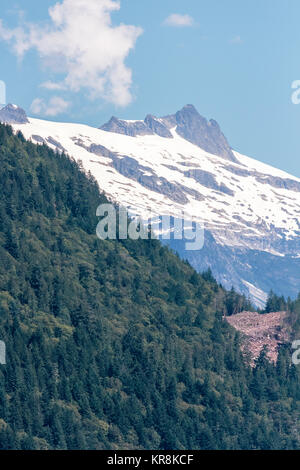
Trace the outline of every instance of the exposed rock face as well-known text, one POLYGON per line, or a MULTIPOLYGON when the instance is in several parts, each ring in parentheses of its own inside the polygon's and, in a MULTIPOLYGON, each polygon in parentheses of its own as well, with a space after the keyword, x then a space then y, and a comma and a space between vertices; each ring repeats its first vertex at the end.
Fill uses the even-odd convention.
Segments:
POLYGON ((238 176, 246 177, 249 176, 255 177, 258 182, 263 184, 267 184, 275 188, 284 189, 300 192, 300 183, 294 180, 287 178, 276 177, 271 175, 266 175, 262 173, 255 171, 250 171, 246 169, 227 165, 225 170, 229 171, 238 176))
POLYGON ((129 121, 121 120, 115 117, 112 117, 109 122, 100 127, 101 130, 127 135, 132 137, 148 135, 158 135, 165 138, 171 138, 173 137, 167 126, 163 123, 161 119, 151 115, 147 115, 144 121, 129 121))
POLYGON ((100 129, 105 131, 112 132, 129 136, 134 137, 141 135, 141 136, 146 135, 152 135, 155 133, 142 121, 136 121, 132 122, 121 120, 113 116, 109 122, 100 127, 100 129))
POLYGON ((151 115, 147 115, 144 122, 153 132, 161 137, 167 138, 171 138, 173 137, 167 126, 163 123, 161 119, 156 118, 156 117, 151 115))
POLYGON ((243 312, 226 318, 229 324, 242 333, 243 339, 243 344, 242 348, 244 352, 250 354, 252 366, 265 346, 267 349, 267 356, 272 362, 276 362, 280 345, 288 341, 287 329, 284 323, 286 316, 286 312, 276 312, 262 315, 255 312, 243 312))
POLYGON ((8 105, 1 109, 0 112, 0 121, 4 123, 11 124, 22 124, 29 123, 26 113, 23 109, 17 106, 12 104, 8 104, 8 105))
POLYGON ((215 177, 212 173, 202 170, 196 169, 192 169, 194 170, 189 170, 185 172, 184 173, 185 176, 192 178, 204 186, 224 193, 229 195, 234 196, 234 192, 227 187, 224 183, 220 184, 218 184, 215 177))
POLYGON ((34 135, 36 134, 32 135, 32 139, 37 142, 41 144, 45 143, 45 139, 38 135, 34 135))
POLYGON ((237 162, 237 161, 228 143, 217 122, 213 120, 208 121, 200 115, 193 105, 187 105, 175 114, 159 118, 152 115, 147 115, 144 121, 124 121, 112 116, 109 122, 100 127, 101 130, 118 133, 134 137, 141 135, 158 135, 165 138, 173 138, 170 128, 176 128, 176 132, 185 139, 206 151, 230 161, 237 162))
POLYGON ((217 122, 213 120, 208 121, 203 117, 201 116, 193 105, 186 105, 183 109, 177 112, 174 117, 170 116, 167 117, 165 122, 173 124, 175 120, 177 125, 176 131, 180 136, 208 152, 229 160, 236 162, 236 159, 228 143, 217 122))
POLYGON ((121 155, 110 151, 102 145, 97 145, 93 144, 87 147, 80 139, 74 139, 75 144, 84 148, 91 153, 111 159, 111 166, 124 176, 132 180, 137 182, 146 188, 168 197, 172 201, 183 205, 188 203, 187 193, 199 201, 204 199, 200 193, 192 189, 178 183, 175 184, 170 182, 165 178, 157 176, 151 167, 140 165, 136 159, 125 155, 121 155))
POLYGON ((57 141, 52 137, 50 136, 46 139, 47 141, 47 142, 55 147, 57 151, 62 152, 66 151, 65 150, 63 146, 57 141))
POLYGON ((65 150, 63 146, 56 140, 52 137, 50 136, 45 139, 43 137, 34 134, 33 136, 32 134, 32 140, 39 143, 40 144, 49 144, 54 147, 59 152, 65 152, 65 150))
POLYGON ((162 119, 162 120, 169 129, 176 127, 178 123, 177 122, 176 114, 174 114, 172 115, 164 116, 162 119))

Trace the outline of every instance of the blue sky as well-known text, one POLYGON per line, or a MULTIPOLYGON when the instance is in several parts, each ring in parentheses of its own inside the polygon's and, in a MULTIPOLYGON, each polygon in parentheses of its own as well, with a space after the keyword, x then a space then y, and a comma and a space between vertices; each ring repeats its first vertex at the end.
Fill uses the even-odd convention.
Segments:
MULTIPOLYGON (((7 101, 19 104, 32 116, 62 121, 82 122, 98 127, 113 115, 129 119, 142 119, 147 114, 163 115, 175 112, 188 102, 194 104, 202 115, 218 121, 233 148, 300 177, 300 105, 292 104, 292 82, 300 79, 300 35, 299 30, 300 0, 127 0, 121 0, 119 10, 111 11, 116 0, 71 0, 80 6, 86 4, 103 6, 103 15, 94 21, 88 14, 74 17, 68 29, 61 34, 62 24, 56 26, 56 35, 52 37, 53 25, 47 9, 55 5, 56 1, 16 0, 1 0, 0 17, 2 24, 0 29, 1 79, 7 83, 7 101), (76 67, 78 45, 86 42, 93 54, 81 56, 83 67, 76 67), (86 39, 85 31, 97 31, 86 39), (66 56, 73 64, 66 65, 66 56), (74 48, 69 44, 74 38, 74 48), (77 25, 81 33, 76 35, 77 25)), ((64 9, 57 10, 57 14, 74 15, 74 9, 68 9, 69 0, 59 0, 64 9)))

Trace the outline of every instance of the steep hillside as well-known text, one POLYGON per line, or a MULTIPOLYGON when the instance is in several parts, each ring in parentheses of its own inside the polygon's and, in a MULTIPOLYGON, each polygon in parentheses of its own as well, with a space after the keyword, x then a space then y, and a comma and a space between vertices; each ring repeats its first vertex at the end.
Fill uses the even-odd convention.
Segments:
POLYGON ((259 307, 263 306, 270 288, 282 295, 296 297, 299 289, 298 283, 300 268, 300 229, 299 225, 300 205, 300 179, 233 151, 215 120, 208 121, 198 113, 193 106, 188 105, 174 115, 158 118, 149 115, 142 121, 124 121, 114 117, 99 130, 85 125, 50 122, 30 118, 28 123, 19 108, 8 107, 1 111, 0 120, 11 122, 15 130, 20 130, 35 143, 44 143, 59 151, 64 150, 82 164, 86 170, 91 172, 107 195, 117 202, 146 217, 150 211, 156 215, 170 214, 175 217, 181 217, 183 212, 186 220, 195 220, 203 224, 206 231, 204 249, 198 252, 188 252, 174 240, 169 243, 200 272, 210 267, 219 282, 229 289, 233 286, 250 297, 259 307))
POLYGON ((106 200, 99 192, 96 182, 62 153, 55 153, 46 146, 27 142, 20 133, 15 137, 11 128, 0 125, 0 338, 7 346, 7 365, 0 365, 0 449, 127 449, 140 448, 163 449, 299 449, 299 370, 290 364, 290 351, 285 346, 281 349, 277 365, 270 364, 262 354, 253 370, 242 358, 237 333, 223 319, 223 314, 237 313, 250 307, 244 298, 232 291, 227 293, 216 283, 209 272, 200 275, 156 240, 134 241, 101 241, 95 237, 97 205, 106 200))

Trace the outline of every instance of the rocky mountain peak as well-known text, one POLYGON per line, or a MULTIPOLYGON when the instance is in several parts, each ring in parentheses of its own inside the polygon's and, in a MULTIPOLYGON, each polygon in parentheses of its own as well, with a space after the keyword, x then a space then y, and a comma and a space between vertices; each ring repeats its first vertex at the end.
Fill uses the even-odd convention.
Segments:
POLYGON ((152 130, 153 132, 161 137, 167 138, 171 138, 173 137, 170 131, 163 121, 155 116, 148 114, 150 115, 147 115, 144 121, 148 128, 152 130))
POLYGON ((173 138, 170 129, 175 128, 178 135, 208 152, 230 161, 237 162, 237 161, 226 138, 222 132, 218 123, 214 120, 207 121, 207 119, 200 115, 195 106, 191 104, 187 104, 180 110, 177 113, 159 118, 149 113, 143 121, 128 121, 120 120, 116 117, 112 117, 109 122, 100 127, 101 130, 123 134, 134 137, 141 135, 157 135, 164 138, 173 138))
POLYGON ((228 160, 236 162, 236 159, 226 138, 222 132, 218 123, 214 120, 207 121, 207 119, 200 115, 194 106, 189 104, 185 106, 179 111, 175 115, 177 126, 176 131, 180 136, 208 152, 228 160))
POLYGON ((105 131, 112 132, 129 136, 134 137, 141 135, 141 136, 148 135, 152 135, 153 131, 146 125, 144 121, 128 121, 119 119, 113 116, 107 123, 100 127, 100 129, 105 131))
POLYGON ((186 104, 181 110, 177 111, 176 116, 177 114, 177 116, 179 120, 181 116, 188 116, 192 119, 193 118, 197 118, 202 117, 197 110, 194 105, 190 104, 186 104))
POLYGON ((26 113, 22 108, 17 106, 17 105, 12 104, 8 104, 0 110, 0 122, 6 123, 9 124, 22 124, 29 123, 26 113))

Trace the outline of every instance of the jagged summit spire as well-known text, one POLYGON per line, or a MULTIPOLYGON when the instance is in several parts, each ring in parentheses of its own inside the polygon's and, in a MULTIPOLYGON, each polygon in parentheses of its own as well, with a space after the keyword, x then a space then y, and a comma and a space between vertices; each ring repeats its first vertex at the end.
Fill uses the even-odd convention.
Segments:
POLYGON ((190 110, 196 112, 198 112, 194 105, 192 104, 185 104, 187 105, 183 106, 182 110, 190 110))
POLYGON ((186 105, 179 111, 175 115, 177 126, 176 131, 180 136, 208 152, 221 157, 227 160, 237 161, 226 138, 222 132, 218 123, 214 120, 207 121, 205 117, 201 116, 197 110, 193 105, 186 105))

